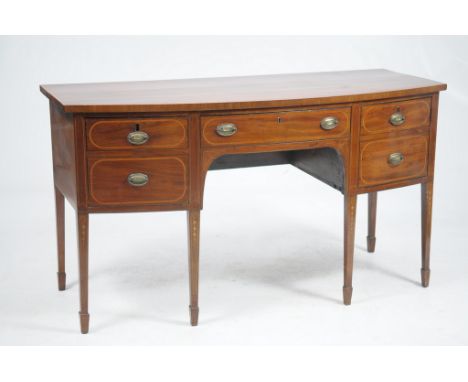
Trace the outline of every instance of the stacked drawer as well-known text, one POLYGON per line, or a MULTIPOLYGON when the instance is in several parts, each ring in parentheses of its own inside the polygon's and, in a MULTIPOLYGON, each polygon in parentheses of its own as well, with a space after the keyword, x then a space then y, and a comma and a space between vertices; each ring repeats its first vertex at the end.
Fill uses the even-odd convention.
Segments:
POLYGON ((186 118, 136 118, 134 119, 87 119, 86 124, 88 173, 89 205, 135 205, 158 204, 185 204, 188 197, 188 124, 186 118))
POLYGON ((384 103, 369 104, 362 107, 360 135, 359 186, 365 187, 423 177, 427 175, 428 152, 429 142, 429 130, 431 119, 431 97, 384 103))

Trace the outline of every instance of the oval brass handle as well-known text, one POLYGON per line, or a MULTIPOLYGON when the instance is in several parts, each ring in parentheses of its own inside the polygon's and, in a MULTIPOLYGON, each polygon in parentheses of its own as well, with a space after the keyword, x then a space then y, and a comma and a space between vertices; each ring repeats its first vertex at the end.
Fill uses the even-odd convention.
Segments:
POLYGON ((127 139, 130 144, 137 145, 141 145, 145 143, 149 140, 149 136, 146 132, 142 131, 133 131, 128 134, 127 139))
POLYGON ((325 130, 331 130, 337 127, 339 122, 337 118, 335 117, 330 116, 322 119, 320 123, 321 128, 325 130))
POLYGON ((405 121, 406 118, 405 117, 401 112, 394 112, 390 117, 389 121, 393 126, 397 126, 402 125, 405 121))
POLYGON ((397 152, 389 155, 388 159, 388 163, 392 166, 398 166, 404 159, 403 153, 397 152))
POLYGON ((132 186, 139 187, 143 186, 147 184, 149 179, 148 175, 147 175, 143 173, 133 173, 129 174, 127 179, 129 184, 132 186))
POLYGON ((216 128, 216 133, 221 136, 223 136, 225 137, 234 135, 237 131, 237 128, 235 124, 231 123, 222 123, 224 124, 219 124, 216 128))

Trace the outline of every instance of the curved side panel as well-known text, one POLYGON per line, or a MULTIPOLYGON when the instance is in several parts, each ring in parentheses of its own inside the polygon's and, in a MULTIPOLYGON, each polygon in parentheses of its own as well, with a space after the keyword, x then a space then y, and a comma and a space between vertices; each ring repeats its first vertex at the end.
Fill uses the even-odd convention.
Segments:
POLYGON ((291 153, 291 164, 319 180, 338 190, 343 193, 345 184, 344 179, 345 169, 342 157, 339 151, 334 148, 325 147, 311 150, 302 150, 291 153))

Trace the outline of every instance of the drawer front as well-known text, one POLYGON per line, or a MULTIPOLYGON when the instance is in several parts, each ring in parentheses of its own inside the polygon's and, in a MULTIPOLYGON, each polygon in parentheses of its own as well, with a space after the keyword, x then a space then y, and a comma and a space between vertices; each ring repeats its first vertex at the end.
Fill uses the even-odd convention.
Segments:
POLYGON ((182 118, 159 118, 151 119, 147 118, 145 119, 133 119, 91 120, 87 121, 87 142, 88 150, 138 149, 144 149, 187 148, 187 120, 182 118))
POLYGON ((414 128, 429 127, 430 123, 431 107, 431 98, 424 98, 397 102, 369 105, 362 107, 361 130, 361 135, 392 132, 414 128))
POLYGON ((340 108, 337 109, 293 111, 270 113, 237 115, 207 116, 202 118, 202 145, 207 146, 237 145, 271 143, 296 142, 332 138, 345 137, 349 134, 350 126, 350 108, 340 108))
POLYGON ((186 157, 172 157, 130 158, 115 158, 93 159, 89 160, 89 186, 90 204, 105 205, 111 205, 166 204, 180 204, 186 201, 188 193, 187 162, 186 157))
POLYGON ((427 175, 428 136, 424 135, 420 136, 404 137, 394 139, 389 139, 377 140, 361 144, 360 157, 360 174, 359 185, 364 187, 372 185, 383 184, 411 178, 423 177, 427 175))

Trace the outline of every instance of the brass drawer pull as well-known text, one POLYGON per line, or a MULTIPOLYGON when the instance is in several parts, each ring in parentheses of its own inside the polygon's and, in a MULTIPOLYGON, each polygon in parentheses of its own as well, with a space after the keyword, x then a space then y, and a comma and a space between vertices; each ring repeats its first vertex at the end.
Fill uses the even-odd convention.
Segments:
POLYGON ((143 173, 131 173, 130 175, 129 173, 127 180, 130 185, 135 187, 139 187, 143 186, 147 184, 149 179, 148 175, 147 175, 143 173))
POLYGON ((405 117, 401 112, 394 112, 390 117, 389 121, 393 126, 397 126, 402 125, 405 121, 406 118, 405 117))
POLYGON ((127 137, 127 139, 130 144, 137 145, 141 145, 145 143, 149 140, 149 136, 146 132, 142 131, 134 131, 130 133, 129 133, 127 137))
POLYGON ((330 116, 322 119, 320 123, 321 128, 325 130, 331 130, 337 127, 339 122, 337 118, 335 117, 330 116))
POLYGON ((235 124, 231 123, 225 123, 218 125, 216 128, 216 132, 218 135, 226 137, 234 135, 237 132, 237 128, 235 124))
POLYGON ((401 163, 404 159, 404 157, 402 153, 397 152, 389 155, 388 159, 388 163, 392 166, 397 166, 401 164, 401 163))

